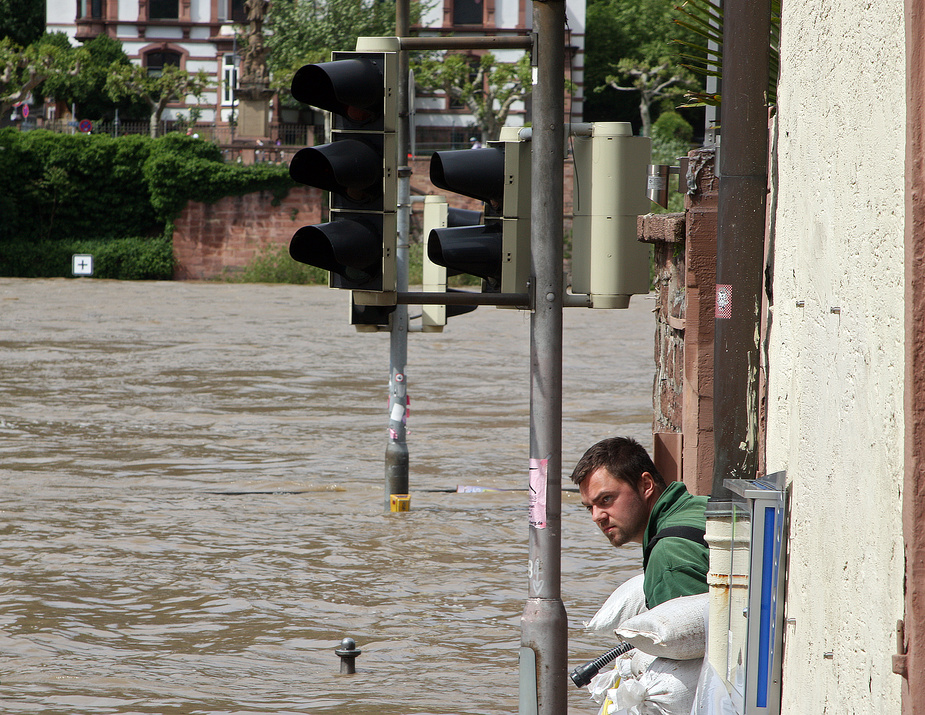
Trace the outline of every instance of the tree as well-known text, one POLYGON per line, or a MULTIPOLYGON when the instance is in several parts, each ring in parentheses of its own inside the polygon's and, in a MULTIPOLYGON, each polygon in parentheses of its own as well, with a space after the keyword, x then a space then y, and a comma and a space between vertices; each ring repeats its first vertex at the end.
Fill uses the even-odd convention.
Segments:
POLYGON ((0 0, 0 39, 8 38, 20 46, 28 46, 39 40, 45 32, 45 0, 0 0))
MULTIPOLYGON (((608 86, 608 76, 614 75, 614 67, 626 59, 639 63, 647 63, 650 68, 657 65, 661 59, 675 55, 673 40, 695 37, 676 25, 674 6, 678 0, 588 0, 584 85, 590 90, 608 86)), ((588 91, 585 98, 585 121, 633 121, 638 128, 641 119, 637 112, 638 102, 626 92, 588 91)))
POLYGON ((424 90, 442 90, 450 98, 465 105, 474 118, 481 134, 481 143, 497 139, 514 103, 524 99, 532 89, 532 71, 529 55, 525 55, 515 63, 499 63, 493 54, 487 53, 478 57, 457 53, 445 53, 425 57, 414 62, 415 82, 424 90))
POLYGON ((71 47, 67 37, 62 33, 46 34, 37 42, 25 48, 8 38, 0 39, 0 115, 5 114, 15 105, 27 100, 33 91, 46 80, 78 75, 81 68, 82 54, 76 49, 71 47))
POLYGON ((107 92, 114 101, 134 95, 142 97, 147 103, 150 109, 150 134, 152 138, 157 136, 157 126, 168 103, 176 98, 192 95, 198 101, 209 86, 208 77, 203 69, 194 74, 175 66, 166 65, 156 73, 149 73, 148 68, 132 64, 125 65, 117 61, 110 66, 109 73, 105 87, 107 92))
POLYGON ((148 116, 148 105, 136 95, 124 98, 120 104, 115 103, 106 91, 106 83, 113 63, 127 66, 131 63, 119 41, 102 33, 76 50, 82 59, 80 73, 59 75, 48 79, 42 87, 43 94, 64 102, 69 105, 76 104, 79 108, 81 116, 95 119, 106 117, 112 119, 117 108, 121 110, 123 118, 142 118, 148 116))
MULTIPOLYGON (((330 60, 331 52, 335 50, 353 50, 358 36, 395 36, 395 3, 378 0, 274 0, 267 13, 266 27, 267 64, 271 74, 271 88, 282 90, 287 97, 292 77, 297 69, 303 65, 330 60)), ((420 17, 420 3, 412 2, 412 21, 420 17)))
POLYGON ((684 69, 674 66, 666 57, 657 63, 627 59, 621 60, 616 66, 617 74, 609 75, 605 78, 605 85, 598 87, 596 92, 609 87, 619 91, 639 92, 639 111, 642 123, 641 135, 649 137, 652 133, 652 105, 664 99, 680 98, 686 89, 693 87, 693 76, 684 69), (625 81, 629 82, 629 86, 620 83, 625 81))

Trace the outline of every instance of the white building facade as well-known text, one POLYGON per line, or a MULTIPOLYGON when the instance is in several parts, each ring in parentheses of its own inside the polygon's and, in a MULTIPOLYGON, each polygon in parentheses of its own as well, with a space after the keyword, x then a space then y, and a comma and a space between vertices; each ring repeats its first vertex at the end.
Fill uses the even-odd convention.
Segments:
MULTIPOLYGON (((76 0, 46 0, 46 30, 65 32, 75 45, 103 33, 119 40, 131 61, 153 69, 166 64, 172 64, 193 73, 203 69, 210 80, 210 87, 199 103, 200 122, 226 124, 233 116, 238 68, 235 26, 246 23, 244 0, 76 0)), ((425 35, 524 35, 532 27, 532 0, 443 0, 433 5, 413 33, 425 35)), ((439 93, 418 99, 416 116, 419 140, 443 143, 466 140, 472 130, 474 120, 464 107, 457 106, 439 93)), ((585 0, 567 0, 567 70, 574 89, 566 106, 570 121, 582 121, 582 105, 585 22, 585 0)), ((514 105, 507 123, 520 126, 529 119, 529 100, 514 105)), ((179 102, 168 106, 162 119, 171 121, 188 112, 191 107, 179 102)), ((515 62, 523 53, 517 50, 499 50, 495 53, 500 62, 515 62)))
MULTIPOLYGON (((46 27, 48 32, 62 32, 68 35, 75 45, 104 33, 120 41, 130 60, 153 70, 166 65, 175 65, 191 73, 204 70, 210 80, 210 87, 199 103, 200 121, 226 123, 231 117, 234 105, 234 89, 237 79, 236 49, 234 24, 245 22, 244 0, 78 0, 75 7, 75 0, 46 0, 46 27)), ((170 121, 191 108, 180 102, 168 106, 163 118, 170 121)))
POLYGON ((904 615, 903 475, 904 471, 904 284, 906 43, 903 0, 881 0, 860 8, 848 0, 800 0, 783 3, 778 118, 773 134, 776 171, 770 211, 773 234, 773 306, 769 320, 768 375, 767 472, 786 471, 792 497, 787 589, 782 713, 906 713, 901 701, 903 679, 891 669, 897 651, 896 624, 904 615), (856 91, 863 87, 877 87, 875 92, 856 91))

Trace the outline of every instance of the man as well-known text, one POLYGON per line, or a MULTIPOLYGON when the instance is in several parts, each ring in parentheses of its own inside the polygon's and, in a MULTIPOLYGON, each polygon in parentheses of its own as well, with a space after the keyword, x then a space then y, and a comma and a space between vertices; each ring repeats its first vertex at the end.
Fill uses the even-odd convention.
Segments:
POLYGON ((644 553, 644 592, 648 609, 677 597, 707 592, 709 552, 704 539, 706 497, 690 495, 683 483, 675 482, 667 486, 644 448, 632 438, 608 438, 594 445, 580 459, 570 478, 578 485, 583 503, 596 523, 615 547, 631 542, 642 542, 644 553))

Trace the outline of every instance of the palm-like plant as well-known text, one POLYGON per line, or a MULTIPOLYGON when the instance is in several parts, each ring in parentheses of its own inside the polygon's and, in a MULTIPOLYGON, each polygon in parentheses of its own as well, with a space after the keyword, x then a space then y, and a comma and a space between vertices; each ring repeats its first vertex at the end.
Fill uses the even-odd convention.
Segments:
MULTIPOLYGON (((674 8, 679 17, 673 21, 679 26, 693 33, 702 39, 702 44, 679 39, 673 41, 682 48, 679 53, 683 66, 699 75, 721 79, 723 70, 723 24, 724 16, 721 4, 710 0, 686 0, 683 4, 674 8)), ((769 40, 769 78, 767 90, 768 105, 776 105, 776 94, 779 66, 779 52, 781 16, 781 0, 771 0, 771 30, 769 40)), ((717 106, 721 105, 721 93, 687 92, 685 108, 708 105, 717 106)))

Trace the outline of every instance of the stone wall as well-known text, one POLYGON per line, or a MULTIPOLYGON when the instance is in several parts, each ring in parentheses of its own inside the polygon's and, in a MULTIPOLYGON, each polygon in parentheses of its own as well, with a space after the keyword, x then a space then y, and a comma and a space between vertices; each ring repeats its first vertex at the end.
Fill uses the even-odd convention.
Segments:
POLYGON ((274 204, 273 195, 268 192, 258 192, 241 196, 226 197, 213 204, 190 202, 176 221, 173 239, 174 251, 177 262, 174 277, 179 280, 211 280, 225 273, 243 269, 267 245, 287 245, 295 231, 302 226, 321 222, 321 190, 308 187, 296 187, 278 204, 274 204))
MULTIPOLYGON (((272 193, 263 192, 225 198, 213 204, 190 202, 176 221, 173 239, 175 255, 178 261, 174 276, 178 280, 210 280, 229 272, 240 271, 268 245, 286 245, 300 226, 322 223, 322 191, 301 186, 291 190, 280 204, 274 206, 272 193)), ((429 158, 411 160, 412 173, 411 186, 412 196, 445 193, 433 186, 429 179, 429 158)), ((565 235, 571 231, 572 166, 570 162, 565 163, 565 235)), ((420 240, 424 203, 413 202, 412 207, 412 241, 420 240)), ((454 194, 447 194, 450 206, 481 210, 481 202, 454 194)))
POLYGON ((713 468, 713 348, 718 182, 714 172, 713 150, 704 149, 691 152, 689 178, 694 192, 685 197, 685 214, 652 214, 638 218, 639 239, 654 244, 655 279, 657 296, 656 317, 655 376, 653 388, 653 438, 655 463, 666 479, 682 479, 693 494, 709 494, 712 488, 713 468))

